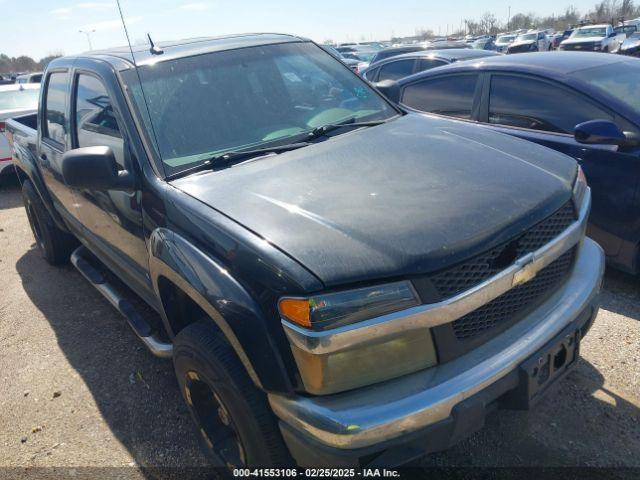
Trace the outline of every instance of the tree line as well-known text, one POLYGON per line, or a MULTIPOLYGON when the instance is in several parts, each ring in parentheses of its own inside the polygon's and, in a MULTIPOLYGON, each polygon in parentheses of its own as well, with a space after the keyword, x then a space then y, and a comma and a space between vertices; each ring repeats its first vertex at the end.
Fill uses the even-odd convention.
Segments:
POLYGON ((463 31, 455 32, 459 35, 464 34, 476 35, 487 34, 494 34, 505 31, 511 31, 521 29, 546 28, 552 28, 557 31, 565 30, 568 26, 578 24, 583 21, 598 23, 610 23, 615 25, 622 20, 630 20, 640 17, 640 5, 635 5, 633 0, 603 0, 586 13, 582 14, 573 6, 567 7, 561 14, 548 16, 539 16, 533 13, 516 13, 506 21, 500 21, 493 12, 486 12, 478 19, 465 19, 463 31))
POLYGON ((53 54, 36 61, 32 58, 24 55, 16 57, 11 57, 0 53, 0 74, 4 74, 22 72, 32 72, 44 70, 50 61, 61 56, 61 54, 53 54))

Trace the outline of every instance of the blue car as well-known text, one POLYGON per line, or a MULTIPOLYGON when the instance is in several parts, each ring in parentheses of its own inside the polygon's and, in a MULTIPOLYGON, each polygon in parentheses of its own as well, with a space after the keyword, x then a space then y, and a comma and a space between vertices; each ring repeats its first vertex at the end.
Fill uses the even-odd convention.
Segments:
POLYGON ((603 246, 610 265, 632 273, 639 272, 640 232, 640 59, 616 55, 604 55, 596 53, 554 52, 491 57, 448 65, 378 86, 385 94, 408 109, 456 118, 468 122, 477 122, 497 131, 532 141, 572 156, 579 162, 592 189, 593 203, 588 234, 603 246))

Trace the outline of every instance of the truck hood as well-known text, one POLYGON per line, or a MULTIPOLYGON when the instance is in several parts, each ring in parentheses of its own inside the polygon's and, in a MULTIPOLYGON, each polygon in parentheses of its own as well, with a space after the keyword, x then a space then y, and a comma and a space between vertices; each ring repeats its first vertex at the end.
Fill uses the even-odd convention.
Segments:
POLYGON ((596 36, 594 37, 582 37, 574 39, 568 39, 563 41, 562 44, 567 45, 581 44, 594 43, 598 43, 603 41, 606 37, 596 36))
POLYGON ((261 158, 219 171, 196 174, 173 181, 172 185, 235 220, 296 260, 315 274, 326 286, 330 286, 431 272, 484 251, 517 235, 548 216, 570 199, 576 166, 573 159, 541 146, 459 121, 451 121, 418 114, 410 114, 381 125, 341 134, 316 144, 279 155, 261 158))

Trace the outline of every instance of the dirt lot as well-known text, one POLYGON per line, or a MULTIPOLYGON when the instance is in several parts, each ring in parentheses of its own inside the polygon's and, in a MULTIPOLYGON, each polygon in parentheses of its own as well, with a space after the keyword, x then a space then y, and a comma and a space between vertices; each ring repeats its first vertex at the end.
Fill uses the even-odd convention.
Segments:
MULTIPOLYGON (((0 368, 2 384, 0 391, 0 467, 64 467, 68 466, 127 467, 128 477, 148 475, 140 466, 198 466, 205 462, 198 449, 195 430, 179 395, 170 361, 155 358, 146 351, 116 311, 70 266, 61 269, 50 267, 39 257, 25 216, 17 183, 0 185, 0 368)), ((530 412, 500 412, 489 417, 485 429, 449 451, 424 458, 421 465, 544 466, 640 466, 640 279, 611 271, 606 276, 602 308, 591 331, 582 344, 582 359, 577 368, 530 412)))

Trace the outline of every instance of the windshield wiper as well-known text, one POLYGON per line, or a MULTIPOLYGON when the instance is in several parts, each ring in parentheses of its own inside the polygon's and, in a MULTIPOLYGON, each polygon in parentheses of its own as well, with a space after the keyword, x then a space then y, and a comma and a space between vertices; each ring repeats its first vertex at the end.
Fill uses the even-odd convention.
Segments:
POLYGON ((287 144, 249 150, 229 151, 222 154, 216 155, 208 159, 203 163, 167 176, 166 180, 170 181, 176 178, 198 172, 215 168, 228 166, 235 161, 247 159, 271 154, 275 154, 293 150, 310 145, 308 141, 287 144))
POLYGON ((345 127, 354 128, 376 126, 387 122, 390 119, 384 120, 371 121, 361 122, 355 122, 356 118, 354 117, 339 123, 332 124, 328 124, 314 128, 311 132, 308 133, 309 140, 318 138, 325 135, 331 131, 345 127))

